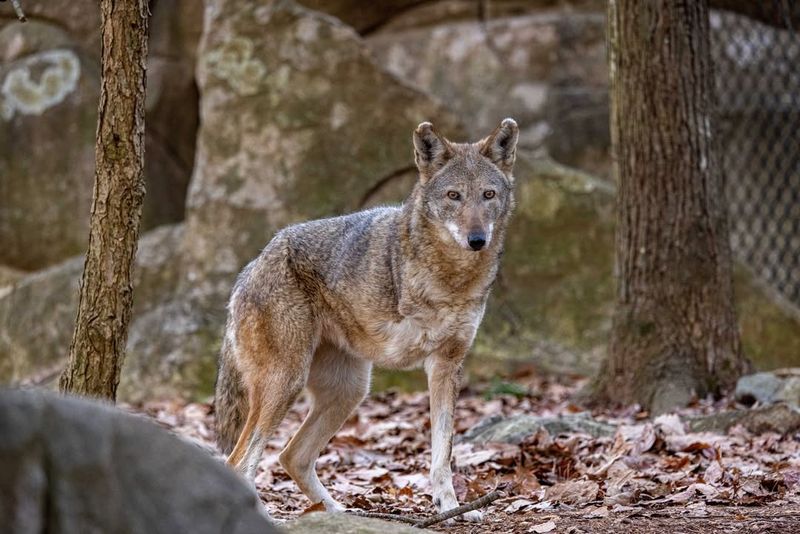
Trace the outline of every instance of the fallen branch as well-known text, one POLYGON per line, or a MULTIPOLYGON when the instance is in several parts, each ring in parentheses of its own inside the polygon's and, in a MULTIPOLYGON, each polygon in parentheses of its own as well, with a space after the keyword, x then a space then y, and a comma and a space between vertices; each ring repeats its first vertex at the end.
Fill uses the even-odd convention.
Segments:
POLYGON ((445 512, 437 514, 418 522, 414 525, 419 528, 424 528, 449 519, 486 506, 504 495, 504 492, 500 490, 495 490, 471 502, 445 512))
MULTIPOLYGON (((18 0, 10 0, 16 14, 18 18, 21 22, 26 22, 27 19, 24 13, 18 0)), ((1 2, 6 0, 0 0, 1 2)))
POLYGON ((484 507, 505 495, 502 490, 494 490, 492 492, 472 501, 445 512, 434 515, 428 518, 424 518, 384 513, 369 512, 358 510, 351 510, 347 512, 358 516, 378 519, 398 521, 413 525, 419 528, 424 528, 484 507))

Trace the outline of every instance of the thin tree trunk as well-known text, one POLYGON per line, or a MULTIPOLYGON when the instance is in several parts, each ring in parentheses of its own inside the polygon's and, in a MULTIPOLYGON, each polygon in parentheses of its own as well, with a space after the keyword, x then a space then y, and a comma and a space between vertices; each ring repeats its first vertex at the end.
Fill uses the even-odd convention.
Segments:
POLYGON ((609 0, 609 54, 611 82, 611 129, 618 188, 616 250, 617 282, 616 306, 608 357, 591 387, 594 400, 606 404, 639 404, 658 413, 687 403, 694 394, 716 393, 733 385, 747 365, 741 349, 733 301, 731 256, 722 175, 713 137, 713 79, 710 61, 708 0, 683 1, 679 0, 609 0))
POLYGON ((147 53, 148 10, 146 0, 101 0, 102 26, 102 76, 96 145, 96 165, 89 245, 82 278, 78 314, 69 353, 69 362, 61 378, 60 387, 62 391, 115 400, 123 360, 132 302, 132 268, 137 245, 144 188, 143 170, 144 156, 145 68, 147 53))

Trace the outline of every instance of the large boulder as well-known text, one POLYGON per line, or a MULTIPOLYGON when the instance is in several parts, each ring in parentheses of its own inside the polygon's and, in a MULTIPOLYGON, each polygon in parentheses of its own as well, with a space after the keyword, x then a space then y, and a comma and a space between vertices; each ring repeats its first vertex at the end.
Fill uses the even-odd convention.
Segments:
POLYGON ((609 168, 608 85, 605 55, 605 14, 603 10, 578 12, 543 8, 533 3, 525 15, 480 21, 476 19, 428 25, 423 16, 418 27, 383 28, 368 37, 369 45, 390 71, 438 97, 460 115, 469 118, 469 132, 472 137, 482 136, 506 116, 514 116, 521 125, 520 146, 598 174, 606 174, 609 168))
MULTIPOLYGON (((83 258, 77 257, 20 279, 12 285, 0 290, 0 383, 18 382, 24 379, 47 382, 58 375, 65 362, 74 325, 78 301, 79 282, 83 268, 83 258)), ((145 234, 139 242, 133 281, 134 289, 134 316, 141 316, 171 299, 180 275, 180 246, 183 230, 182 225, 162 227, 145 234)))
POLYGON ((460 130, 455 119, 429 97, 398 80, 378 65, 356 32, 332 18, 285 1, 261 4, 243 0, 216 0, 209 3, 198 69, 198 80, 202 97, 198 155, 187 202, 187 268, 190 293, 207 297, 211 306, 221 307, 239 270, 263 247, 275 231, 290 223, 355 210, 373 189, 387 179, 413 167, 410 133, 422 120, 434 120, 442 130, 459 138, 460 130))
MULTIPOLYGON (((72 1, 29 0, 23 5, 30 21, 22 25, 11 18, 0 18, 0 177, 0 263, 29 271, 46 267, 86 250, 94 174, 95 132, 100 83, 100 15, 98 3, 88 0, 72 1)), ((151 29, 146 108, 146 194, 143 210, 143 229, 183 220, 185 196, 193 165, 198 116, 198 96, 194 76, 197 44, 202 30, 202 2, 187 0, 161 0, 155 3, 151 29)))
POLYGON ((363 2, 363 0, 299 0, 299 3, 310 9, 326 13, 339 19, 360 33, 368 32, 384 24, 393 17, 413 7, 430 0, 384 0, 380 2, 363 2))
POLYGON ((87 239, 94 165, 94 144, 99 77, 94 58, 83 51, 73 36, 56 24, 33 20, 25 24, 10 24, 0 28, 0 177, 0 263, 27 270, 43 267, 75 254, 84 248, 87 239))
POLYGON ((184 442, 148 421, 96 402, 31 391, 1 391, 0 399, 0 519, 4 532, 19 534, 42 532, 65 534, 93 532, 166 533, 248 533, 269 534, 279 532, 267 519, 257 495, 231 470, 197 446, 184 442))
POLYGON ((213 390, 216 374, 217 358, 221 345, 225 320, 225 311, 197 305, 192 300, 179 298, 135 315, 131 323, 125 360, 118 391, 119 397, 127 402, 140 402, 155 398, 165 399, 177 397, 190 400, 204 400, 213 390))

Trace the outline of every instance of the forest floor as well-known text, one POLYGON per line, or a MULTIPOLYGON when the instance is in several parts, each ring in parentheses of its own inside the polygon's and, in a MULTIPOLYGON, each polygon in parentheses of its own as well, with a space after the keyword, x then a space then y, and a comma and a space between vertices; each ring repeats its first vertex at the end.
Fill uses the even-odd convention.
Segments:
MULTIPOLYGON (((437 524, 429 529, 463 534, 485 532, 503 533, 590 532, 662 533, 727 532, 800 532, 800 435, 754 434, 737 425, 724 434, 688 431, 685 421, 695 415, 712 414, 735 406, 730 399, 700 400, 678 414, 652 418, 637 409, 590 412, 591 420, 613 425, 613 433, 600 438, 576 431, 551 435, 543 428, 516 444, 495 442, 480 444, 457 439, 454 449, 455 485, 460 502, 470 501, 501 486, 507 494, 483 509, 483 523, 437 524)), ((386 392, 371 395, 330 442, 317 463, 318 474, 333 496, 350 509, 423 518, 434 513, 427 476, 430 458, 427 394, 386 392)), ((459 436, 489 416, 557 416, 581 412, 570 400, 582 384, 580 379, 546 377, 529 372, 508 383, 485 384, 462 391, 454 423, 459 436)), ((272 518, 287 521, 314 510, 310 502, 302 495, 277 462, 278 453, 301 422, 309 404, 299 401, 267 445, 256 480, 257 489, 272 518)), ((158 402, 126 407, 155 419, 159 424, 213 452, 213 408, 205 403, 158 402)))

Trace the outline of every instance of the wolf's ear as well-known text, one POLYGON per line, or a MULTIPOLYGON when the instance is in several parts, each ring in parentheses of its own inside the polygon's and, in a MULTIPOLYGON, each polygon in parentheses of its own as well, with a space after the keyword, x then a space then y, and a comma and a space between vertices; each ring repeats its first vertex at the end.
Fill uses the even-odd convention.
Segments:
POLYGON ((420 179, 424 183, 432 177, 454 154, 449 142, 438 134, 430 122, 422 122, 413 133, 413 141, 415 153, 415 161, 420 173, 420 179))
POLYGON ((516 150, 519 134, 519 129, 517 124, 512 118, 506 118, 501 123, 489 136, 480 142, 480 153, 491 161, 507 175, 510 176, 515 160, 516 150))

